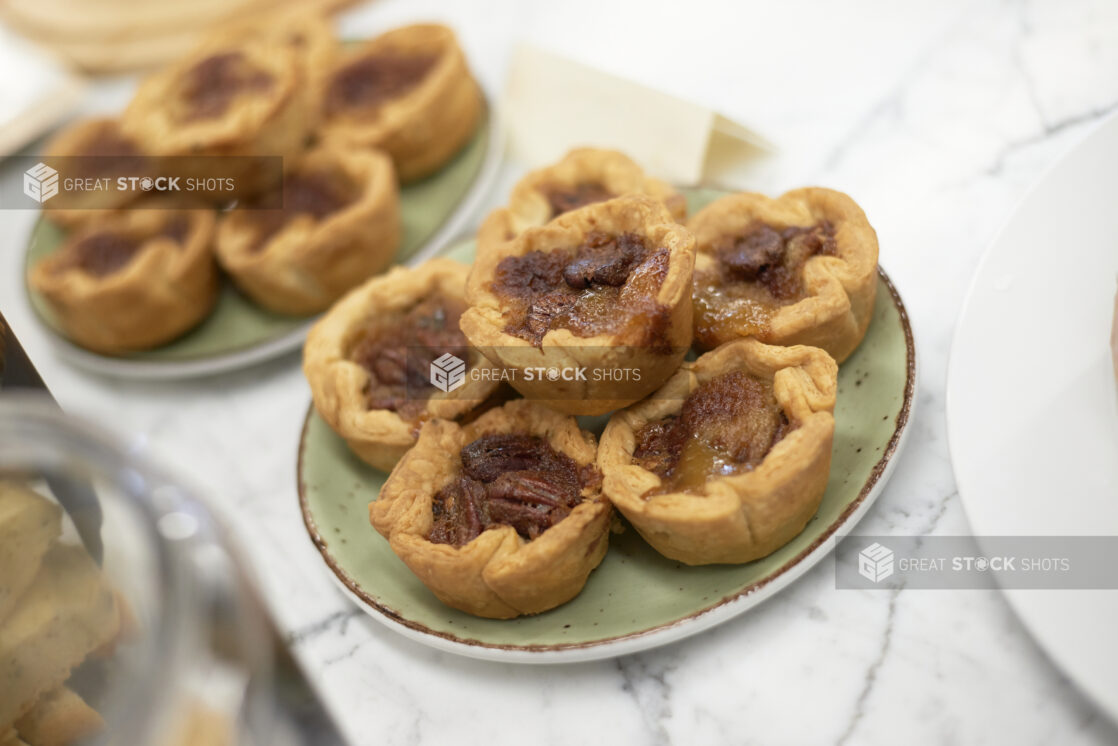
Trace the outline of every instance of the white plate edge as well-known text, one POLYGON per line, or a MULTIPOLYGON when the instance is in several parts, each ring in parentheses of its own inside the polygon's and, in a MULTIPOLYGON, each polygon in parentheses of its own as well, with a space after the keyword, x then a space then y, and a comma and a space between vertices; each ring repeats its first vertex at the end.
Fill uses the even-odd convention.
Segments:
MULTIPOLYGON (((945 429, 952 472, 959 498, 973 535, 980 547, 982 533, 975 524, 973 507, 968 510, 967 489, 956 465, 956 456, 962 436, 956 435, 958 423, 953 424, 952 416, 953 382, 959 377, 958 330, 971 308, 979 280, 993 252, 1023 208, 1061 166, 1105 128, 1118 125, 1118 112, 1104 117, 1076 142, 1072 143, 1054 160, 1025 192, 1008 213, 1006 218, 985 248, 971 278, 962 305, 954 323, 945 381, 945 403, 944 407, 945 429)), ((1118 719, 1118 711, 1113 710, 1113 703, 1104 701, 1094 692, 1086 688, 1072 675, 1066 664, 1052 654, 1030 619, 1030 612, 1022 603, 1022 594, 1011 589, 999 588, 1015 616, 1051 665, 1064 674, 1077 690, 1102 712, 1114 719, 1118 719)))

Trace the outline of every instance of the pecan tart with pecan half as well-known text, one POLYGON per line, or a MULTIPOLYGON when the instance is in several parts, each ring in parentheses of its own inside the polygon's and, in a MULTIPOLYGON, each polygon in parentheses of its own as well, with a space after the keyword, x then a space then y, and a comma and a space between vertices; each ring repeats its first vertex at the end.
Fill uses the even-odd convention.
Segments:
POLYGON ((343 151, 324 145, 301 156, 287 172, 282 186, 256 197, 245 209, 233 209, 219 223, 216 244, 217 258, 239 287, 259 305, 282 314, 306 315, 326 309, 343 294, 392 263, 401 237, 399 197, 391 162, 382 152, 370 150, 343 151))
POLYGON ((593 435, 580 430, 575 419, 522 399, 489 411, 465 427, 442 419, 425 423, 414 448, 404 456, 370 507, 371 524, 390 541, 391 548, 438 598, 450 606, 482 617, 507 618, 542 612, 569 601, 581 591, 589 575, 606 554, 612 510, 601 494, 601 478, 594 464, 596 449, 593 435))
POLYGON ((467 267, 447 259, 434 259, 414 269, 399 267, 366 282, 339 300, 310 331, 304 348, 303 366, 317 412, 364 462, 388 472, 414 444, 422 424, 431 417, 452 420, 468 416, 485 405, 498 388, 501 376, 480 354, 470 350, 459 328, 459 318, 465 307, 464 286, 467 267), (431 384, 432 364, 441 360, 439 366, 448 374, 442 391, 431 384))
POLYGON ((176 164, 176 172, 185 179, 214 179, 213 188, 204 190, 214 199, 229 201, 226 179, 234 179, 238 198, 271 185, 272 169, 248 158, 233 162, 223 157, 242 156, 295 156, 305 147, 313 115, 307 104, 311 87, 305 79, 299 51, 290 45, 277 44, 263 38, 222 38, 206 42, 184 59, 144 80, 122 116, 122 130, 155 156, 224 156, 219 158, 184 159, 176 164))
POLYGON ((511 193, 507 207, 497 208, 488 215, 478 232, 478 251, 487 251, 491 246, 510 241, 526 228, 543 225, 566 212, 591 204, 630 194, 642 194, 664 203, 675 221, 683 222, 686 217, 686 198, 664 182, 647 176, 637 164, 624 154, 613 150, 590 148, 578 148, 571 151, 555 164, 529 173, 516 184, 511 193))
POLYGON ((195 326, 207 316, 218 298, 217 270, 212 253, 215 215, 209 210, 137 208, 99 216, 98 220, 69 235, 59 249, 31 268, 30 283, 44 297, 68 337, 81 346, 100 353, 117 354, 165 344, 195 326))
POLYGON ((677 224, 663 204, 645 196, 626 196, 571 211, 544 226, 529 228, 498 250, 479 255, 472 269, 467 290, 470 307, 462 316, 462 330, 473 345, 510 373, 510 383, 526 397, 541 400, 560 411, 572 414, 600 414, 628 405, 652 392, 677 369, 691 343, 691 278, 695 243, 689 231, 677 224))
POLYGON ((744 563, 767 555, 790 541, 816 512, 829 479, 838 365, 824 351, 804 346, 776 347, 746 338, 722 346, 683 366, 654 396, 612 416, 602 436, 598 457, 607 497, 659 553, 687 564, 744 563))
POLYGON ((752 336, 770 344, 787 345, 802 344, 822 348, 840 363, 852 353, 864 336, 871 319, 877 283, 878 244, 876 234, 860 207, 844 193, 822 188, 802 188, 773 199, 757 194, 736 194, 719 199, 692 217, 688 224, 696 239, 698 252, 694 274, 695 340, 703 349, 711 349, 734 339, 752 336))
POLYGON ((407 184, 435 172, 464 147, 477 128, 482 107, 481 94, 453 32, 443 25, 421 24, 395 29, 375 38, 343 56, 317 85, 322 88, 321 139, 347 147, 375 147, 385 150, 392 158, 400 181, 407 184))

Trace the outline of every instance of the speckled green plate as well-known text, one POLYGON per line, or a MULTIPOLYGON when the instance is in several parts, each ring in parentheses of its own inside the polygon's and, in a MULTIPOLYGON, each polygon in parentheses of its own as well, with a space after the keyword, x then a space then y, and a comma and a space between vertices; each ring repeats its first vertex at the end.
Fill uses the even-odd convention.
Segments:
MULTIPOLYGON (((299 348, 313 319, 278 315, 255 305, 226 280, 216 307, 202 324, 173 342, 154 349, 117 357, 102 355, 82 349, 66 339, 44 298, 27 286, 29 301, 37 316, 51 332, 60 354, 77 366, 103 374, 133 378, 180 378, 218 373, 250 365, 299 348)), ((403 236, 397 262, 418 262, 435 253, 450 238, 460 232, 488 188, 500 159, 497 119, 486 112, 473 139, 447 166, 431 177, 400 189, 403 236)), ((26 270, 58 248, 64 235, 62 230, 41 218, 31 233, 25 261, 26 270)))
MULTIPOLYGON (((441 604, 392 552, 388 544, 369 524, 367 506, 376 497, 386 475, 363 464, 311 409, 304 425, 298 459, 298 486, 305 523, 328 568, 344 590, 371 616, 407 636, 434 647, 477 658, 538 663, 566 662, 612 657, 672 642, 712 627, 755 606, 795 580, 833 549, 836 532, 848 533, 880 493, 902 448, 915 392, 915 357, 911 330, 900 296, 882 271, 872 323, 860 348, 840 367, 831 476, 819 510, 801 534, 771 556, 744 565, 688 567, 664 558, 649 547, 632 528, 611 537, 609 551, 579 596, 567 604, 540 615, 509 620, 482 620, 441 604)), ((473 259, 473 242, 457 246, 450 255, 464 262, 473 259)), ((692 211, 719 193, 705 190, 691 194, 692 211)))

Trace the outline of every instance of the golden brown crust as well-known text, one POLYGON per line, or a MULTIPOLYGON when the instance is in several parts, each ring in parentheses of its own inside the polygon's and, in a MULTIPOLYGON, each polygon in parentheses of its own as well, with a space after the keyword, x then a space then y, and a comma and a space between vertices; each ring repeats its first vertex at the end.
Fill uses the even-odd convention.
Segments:
POLYGON ((207 317, 218 297, 218 277, 211 250, 215 219, 211 210, 136 209, 105 215, 68 237, 58 250, 31 268, 30 283, 46 299, 67 336, 80 345, 96 352, 114 354, 154 347, 176 338, 207 317), (104 232, 139 237, 144 243, 127 264, 108 275, 96 275, 70 263, 70 252, 80 241, 104 232), (185 219, 187 228, 181 244, 163 233, 170 220, 185 219))
MULTIPOLYGON (((742 235, 751 225, 760 222, 776 227, 811 226, 827 221, 834 226, 837 250, 834 256, 817 255, 808 259, 803 268, 805 297, 799 301, 776 309, 760 339, 770 344, 815 346, 825 350, 839 362, 845 360, 861 342, 871 320, 877 284, 878 244, 876 234, 860 207, 847 195, 830 189, 810 187, 790 191, 775 199, 752 193, 730 195, 717 200, 692 217, 688 224, 696 239, 698 252, 695 269, 696 286, 717 264, 712 247, 722 238, 742 235)), ((720 335, 714 343, 724 344, 749 333, 720 335)))
POLYGON ((748 338, 724 345, 683 366, 654 396, 612 416, 602 436, 597 460, 604 477, 603 491, 648 542, 661 554, 690 565, 747 562, 770 554, 796 536, 816 512, 828 481, 834 425, 833 412, 837 385, 837 364, 822 350, 803 346, 775 347, 748 338), (633 463, 636 432, 649 422, 678 412, 685 398, 701 384, 721 374, 739 370, 774 381, 774 395, 794 428, 778 442, 754 470, 708 481, 701 493, 666 493, 643 497, 662 483, 659 476, 633 463))
POLYGON ((488 433, 526 433, 543 438, 556 450, 569 456, 579 465, 594 464, 596 450, 593 435, 580 430, 574 419, 521 399, 489 411, 465 427, 441 419, 425 423, 415 447, 405 455, 382 488, 378 499, 370 505, 370 519, 377 531, 388 538, 393 551, 446 604, 475 615, 494 618, 506 618, 542 612, 570 600, 581 591, 590 572, 599 564, 607 549, 611 510, 596 487, 583 488, 583 501, 567 516, 531 542, 520 537, 512 526, 492 527, 462 547, 432 543, 425 538, 432 525, 432 499, 458 473, 461 448, 488 433))
POLYGON ((334 183, 350 182, 355 196, 350 203, 318 220, 306 213, 295 216, 262 244, 258 246, 259 215, 257 210, 233 210, 218 225, 216 248, 218 260, 242 290, 263 307, 281 313, 301 315, 321 312, 346 292, 389 265, 395 255, 401 236, 399 197, 391 162, 382 152, 369 150, 340 151, 324 145, 301 156, 293 170, 337 176, 334 183))
MULTIPOLYGON (((389 471, 416 442, 416 425, 390 410, 368 410, 365 391, 370 377, 365 369, 350 358, 356 340, 376 318, 389 318, 392 312, 402 311, 434 293, 464 301, 465 266, 448 259, 434 259, 414 269, 398 267, 354 289, 331 308, 310 331, 304 348, 303 369, 310 386, 316 410, 362 460, 379 469, 389 471)), ((496 377, 471 376, 471 370, 492 370, 487 361, 479 356, 470 363, 465 384, 449 393, 437 392, 427 401, 427 416, 451 419, 461 417, 482 403, 497 387, 496 377)))
POLYGON ((694 259, 694 240, 690 233, 675 222, 663 204, 646 196, 627 196, 573 210, 540 227, 528 228, 512 241, 478 255, 470 274, 466 292, 471 307, 462 315, 461 328, 471 343, 498 365, 519 371, 510 383, 526 397, 544 401, 553 408, 569 414, 601 414, 630 404, 652 392, 677 369, 691 342, 691 275, 694 259), (630 334, 606 334, 580 338, 562 327, 548 331, 538 348, 522 338, 507 333, 502 300, 490 287, 501 259, 537 251, 567 250, 580 244, 591 231, 639 234, 651 246, 669 249, 669 265, 656 299, 668 312, 661 345, 649 346, 643 336, 645 329, 630 329, 630 334), (522 371, 530 367, 559 368, 581 367, 600 370, 633 369, 640 371, 639 380, 595 380, 577 381, 527 380, 522 371))
MULTIPOLYGON (((303 149, 314 117, 307 104, 311 88, 304 79, 301 54, 289 45, 276 44, 265 38, 234 39, 220 38, 208 41, 179 62, 145 79, 122 117, 123 132, 136 139, 150 153, 162 156, 294 156, 303 149), (234 54, 238 70, 266 81, 230 92, 227 104, 201 116, 187 92, 194 85, 211 94, 229 83, 194 79, 210 60, 234 54)), ((214 158, 180 164, 185 176, 193 178, 212 176, 239 178, 239 196, 244 196, 252 187, 261 188, 270 185, 264 179, 268 174, 246 164, 234 174, 235 166, 214 158)))
MULTIPOLYGON (((129 156, 143 156, 140 144, 123 134, 119 119, 112 117, 98 117, 81 120, 63 129, 52 138, 43 149, 46 154, 53 157, 123 156, 126 160, 129 156), (135 150, 131 154, 121 151, 135 150)), ((123 191, 91 191, 78 198, 72 195, 67 198, 72 202, 79 198, 83 205, 96 205, 93 207, 55 208, 48 203, 43 205, 43 216, 55 223, 70 229, 90 222, 105 214, 109 210, 122 207, 136 200, 135 192, 123 191)), ((112 178, 118 174, 111 164, 103 170, 98 167, 91 176, 112 178)))
POLYGON ((347 147, 375 147, 385 150, 392 158, 401 183, 408 183, 433 173, 449 160, 465 145, 476 130, 482 107, 481 93, 468 68, 466 60, 453 32, 443 25, 419 24, 395 29, 370 40, 338 60, 326 76, 316 84, 322 98, 327 101, 319 132, 321 139, 347 147), (436 56, 433 66, 416 86, 374 108, 355 108, 332 111, 329 103, 332 81, 338 72, 364 58, 374 58, 383 55, 410 57, 436 56))
POLYGON ((507 207, 497 208, 488 215, 478 232, 478 252, 487 251, 492 246, 510 241, 527 228, 547 224, 553 217, 547 190, 553 188, 572 188, 587 183, 600 185, 613 196, 642 194, 662 202, 676 221, 683 222, 686 218, 686 198, 665 182, 646 176, 641 167, 621 152, 595 148, 578 148, 570 151, 557 163, 531 172, 521 179, 512 190, 507 207))

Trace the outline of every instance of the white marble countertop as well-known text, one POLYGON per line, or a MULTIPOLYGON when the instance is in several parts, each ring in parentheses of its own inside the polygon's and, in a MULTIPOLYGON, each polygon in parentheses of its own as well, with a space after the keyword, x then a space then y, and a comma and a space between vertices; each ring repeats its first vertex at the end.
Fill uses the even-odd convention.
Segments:
MULTIPOLYGON (((483 663, 429 650, 365 617, 336 590, 302 526, 294 490, 295 448, 309 393, 294 355, 236 374, 178 383, 133 383, 91 376, 59 362, 26 305, 21 280, 22 254, 34 213, 5 210, 0 218, 0 306, 63 406, 145 440, 158 458, 192 479, 210 498, 236 514, 278 623, 343 729, 355 744, 469 743, 837 743, 1097 744, 1118 742, 1118 730, 1049 662, 996 591, 836 591, 832 562, 824 561, 777 597, 709 633, 661 649, 612 661, 549 667, 483 663)), ((635 3, 627 7, 587 0, 535 5, 509 0, 449 3, 385 0, 347 14, 344 31, 356 35, 414 18, 444 17, 458 28, 479 76, 492 92, 500 89, 510 43, 523 38, 725 111, 779 141, 782 152, 750 164, 743 183, 769 193, 812 182, 848 191, 862 204, 879 234, 882 261, 904 296, 915 327, 921 370, 921 389, 909 444, 890 483, 858 529, 869 534, 960 534, 969 531, 950 470, 944 424, 944 376, 954 322, 982 250, 1032 183, 1118 103, 1118 4, 1110 2, 968 2, 949 0, 764 3, 635 3)), ((101 86, 88 106, 103 109, 121 102, 129 82, 101 86)), ((497 204, 521 169, 509 164, 487 206, 497 204)))

